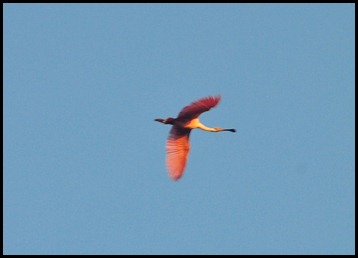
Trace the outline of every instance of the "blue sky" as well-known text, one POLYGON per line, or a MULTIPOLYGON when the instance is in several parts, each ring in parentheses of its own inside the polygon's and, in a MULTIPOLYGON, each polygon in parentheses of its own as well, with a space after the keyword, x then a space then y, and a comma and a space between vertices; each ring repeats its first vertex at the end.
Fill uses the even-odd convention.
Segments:
POLYGON ((4 119, 4 164, 3 245, 5 254, 353 254, 355 247, 355 110, 355 13, 353 4, 36 4, 5 4, 3 9, 4 119), (218 107, 200 116, 204 125, 237 128, 237 133, 210 133, 194 130, 191 135, 191 150, 185 174, 179 182, 169 180, 165 166, 165 142, 170 128, 152 120, 177 115, 182 107, 199 98, 221 93, 222 99, 218 107))

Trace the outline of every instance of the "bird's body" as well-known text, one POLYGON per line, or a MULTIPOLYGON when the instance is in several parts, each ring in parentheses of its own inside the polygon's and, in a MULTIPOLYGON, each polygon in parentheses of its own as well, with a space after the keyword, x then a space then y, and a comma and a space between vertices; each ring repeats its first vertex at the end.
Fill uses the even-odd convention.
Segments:
POLYGON ((205 112, 216 106, 219 102, 221 98, 220 96, 209 96, 193 102, 189 105, 184 107, 180 112, 177 118, 170 117, 166 119, 156 119, 154 120, 165 124, 169 124, 173 125, 170 131, 166 146, 166 151, 167 155, 166 162, 170 177, 174 180, 178 180, 183 174, 187 161, 188 155, 190 148, 189 138, 191 130, 196 128, 211 132, 216 132, 227 131, 236 132, 236 129, 211 128, 204 125, 200 122, 198 117, 204 112, 205 112))

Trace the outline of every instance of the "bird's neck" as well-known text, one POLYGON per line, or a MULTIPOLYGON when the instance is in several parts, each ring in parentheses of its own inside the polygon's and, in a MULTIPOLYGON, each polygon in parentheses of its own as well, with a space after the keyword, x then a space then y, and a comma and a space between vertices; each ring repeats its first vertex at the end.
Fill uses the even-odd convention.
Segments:
POLYGON ((202 130, 211 132, 215 132, 215 129, 213 128, 208 127, 204 125, 200 122, 198 118, 194 118, 196 119, 193 119, 186 124, 185 125, 184 127, 190 129, 195 129, 197 128, 202 130))

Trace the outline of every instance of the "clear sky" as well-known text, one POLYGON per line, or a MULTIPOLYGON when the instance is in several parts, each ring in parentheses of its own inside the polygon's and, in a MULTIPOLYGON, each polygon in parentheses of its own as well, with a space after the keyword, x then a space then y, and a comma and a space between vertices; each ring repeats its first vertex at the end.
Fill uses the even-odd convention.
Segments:
POLYGON ((355 242, 355 9, 354 4, 5 4, 3 8, 4 134, 3 246, 5 254, 354 254, 355 242), (191 134, 191 150, 185 174, 177 183, 169 179, 165 166, 165 143, 170 127, 154 122, 154 118, 175 117, 182 107, 199 98, 220 93, 223 98, 218 106, 200 117, 206 126, 236 128, 238 133, 211 133, 195 130, 191 134))

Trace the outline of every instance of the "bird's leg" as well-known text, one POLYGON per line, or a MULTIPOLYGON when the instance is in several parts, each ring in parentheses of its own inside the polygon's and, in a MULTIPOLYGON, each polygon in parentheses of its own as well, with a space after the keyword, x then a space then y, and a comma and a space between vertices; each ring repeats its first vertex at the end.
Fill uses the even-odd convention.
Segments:
POLYGON ((154 121, 160 122, 164 124, 169 124, 174 125, 175 119, 171 117, 166 118, 168 119, 154 119, 154 121))
POLYGON ((155 119, 153 120, 159 122, 164 123, 165 120, 163 119, 155 119))

